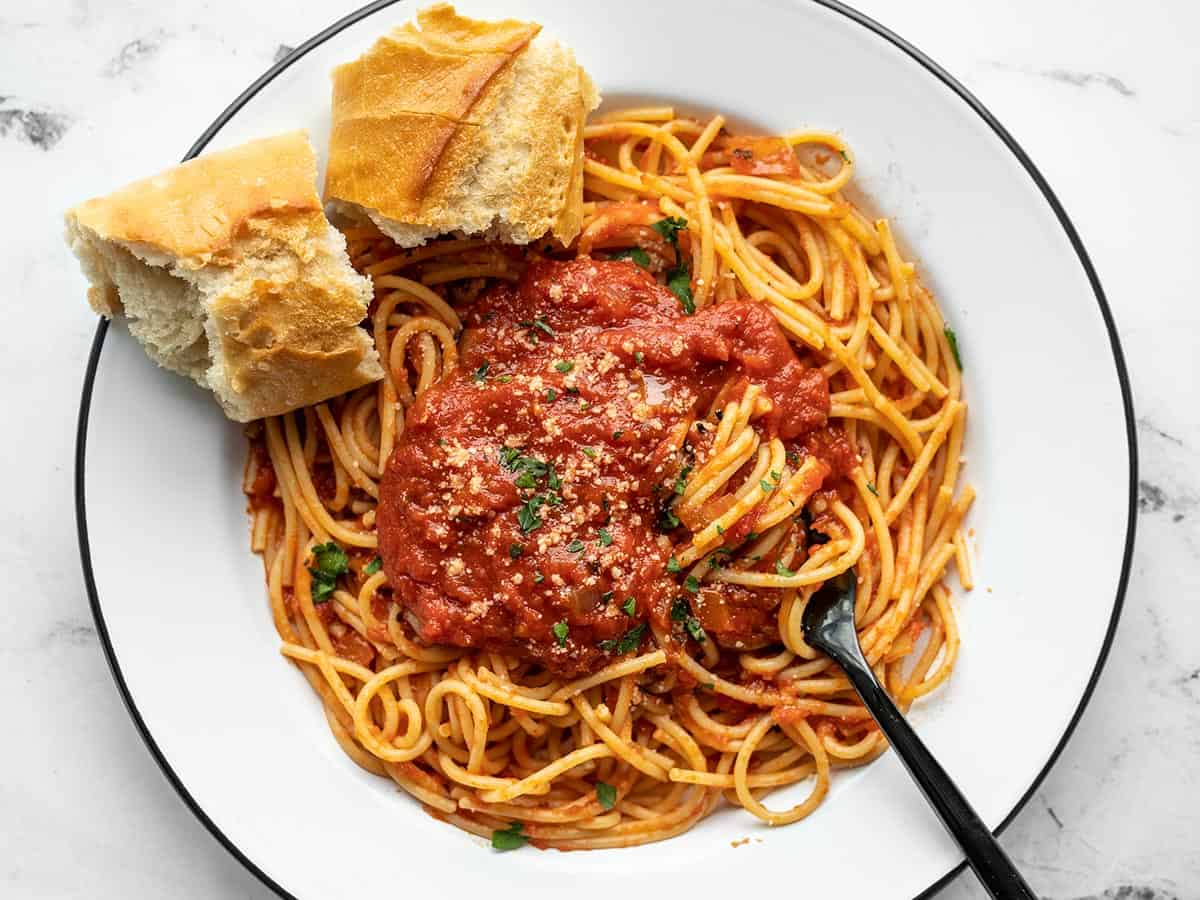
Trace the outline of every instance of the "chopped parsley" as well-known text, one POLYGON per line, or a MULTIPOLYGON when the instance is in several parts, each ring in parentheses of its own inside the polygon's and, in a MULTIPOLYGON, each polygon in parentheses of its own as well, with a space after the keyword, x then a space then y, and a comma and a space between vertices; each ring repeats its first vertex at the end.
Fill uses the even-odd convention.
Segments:
POLYGON ((675 481, 673 487, 674 494, 681 497, 685 492, 687 479, 693 467, 689 465, 682 468, 675 481))
POLYGON ((641 351, 635 351, 634 355, 634 359, 636 364, 641 365, 644 361, 644 353, 641 351))
MULTIPOLYGON (((523 327, 529 329, 537 329, 551 337, 557 336, 550 326, 546 323, 544 319, 538 317, 532 320, 526 320, 519 323, 523 327)), ((536 340, 536 335, 531 336, 536 340)))
POLYGON ((696 310, 691 284, 690 268, 684 263, 670 270, 667 274, 667 287, 679 300, 686 315, 693 315, 696 310))
POLYGON ((578 539, 574 539, 566 546, 566 550, 571 553, 580 553, 584 551, 585 547, 584 543, 578 539))
POLYGON ((313 566, 308 570, 312 578, 311 592, 314 603, 325 603, 335 589, 338 577, 349 572, 349 559, 346 553, 335 543, 331 541, 314 547, 312 551, 313 566))
POLYGON ((543 574, 539 571, 535 570, 533 578, 534 582, 538 584, 542 583, 545 579, 543 574))
POLYGON ((614 591, 610 590, 605 592, 601 596, 601 603, 606 606, 612 600, 614 595, 614 591))
POLYGON ((620 250, 610 255, 610 260, 630 260, 643 268, 649 268, 651 262, 649 256, 644 249, 637 247, 620 250))
POLYGON ((630 596, 620 607, 622 611, 628 616, 633 617, 636 611, 636 600, 634 597, 630 596))
POLYGON ((674 555, 671 555, 667 563, 666 571, 670 573, 677 573, 682 570, 678 561, 674 555))
POLYGON ((548 466, 547 481, 547 486, 553 491, 558 491, 561 487, 561 481, 556 472, 552 464, 548 466))
POLYGON ((564 620, 556 623, 552 626, 552 630, 557 643, 561 647, 565 647, 569 633, 569 626, 564 620))
POLYGON ((617 430, 612 433, 612 441, 619 441, 623 434, 623 430, 617 430))
POLYGON ((523 824, 519 822, 513 822, 507 828, 493 830, 491 840, 493 849, 500 851, 508 851, 518 849, 526 844, 528 839, 523 833, 523 824))
POLYGON ((800 455, 795 451, 788 451, 786 455, 786 459, 788 463, 794 465, 798 465, 800 461, 800 455))
POLYGON ((680 623, 691 637, 700 643, 707 639, 703 627, 699 621, 692 613, 690 605, 686 598, 680 597, 674 603, 671 610, 671 617, 673 621, 680 623))
POLYGON ((611 639, 601 641, 598 645, 600 649, 606 652, 616 652, 622 654, 636 650, 646 629, 645 623, 639 623, 628 630, 619 640, 611 639))
POLYGON ((694 594, 698 592, 700 587, 700 581, 694 576, 689 575, 685 580, 684 586, 687 591, 694 594))
POLYGON ((546 393, 546 400, 549 402, 553 402, 557 397, 557 392, 553 388, 549 388, 546 393))
POLYGON ((597 452, 594 447, 586 446, 581 448, 583 453, 590 459, 595 459, 597 456, 597 452))
POLYGON ((382 567, 383 562, 381 557, 377 555, 364 567, 363 572, 365 575, 369 576, 379 572, 382 567))
POLYGON ((680 520, 669 506, 663 509, 656 524, 659 530, 663 532, 669 532, 679 527, 680 520))
POLYGON ((765 493, 770 493, 775 487, 765 480, 760 480, 760 486, 761 490, 765 493))
POLYGON ((509 555, 511 559, 518 559, 524 553, 524 547, 520 544, 512 543, 509 548, 509 555))
POLYGON ((844 162, 849 163, 850 159, 844 150, 839 149, 838 153, 844 162))
POLYGON ((476 383, 481 383, 485 380, 490 364, 486 359, 475 371, 470 378, 476 383))
POLYGON ((769 474, 772 481, 779 482, 781 478, 781 474, 777 471, 771 470, 769 474))
POLYGON ((498 383, 507 384, 513 380, 513 376, 506 374, 499 376, 495 377, 494 381, 498 383))
POLYGON ((775 571, 777 575, 784 577, 793 577, 797 573, 789 569, 781 561, 777 561, 775 565, 775 571))
POLYGON ((518 509, 517 516, 519 525, 524 535, 532 532, 544 523, 538 512, 547 500, 541 495, 533 495, 518 509))
POLYGON ((867 488, 873 495, 877 497, 879 496, 877 488, 873 482, 867 482, 867 488))
POLYGON ((574 361, 561 360, 555 364, 554 367, 558 372, 565 374, 571 372, 574 368, 574 361))
POLYGON ((610 546, 614 540, 610 532, 606 528, 602 527, 598 529, 599 544, 605 547, 610 546))
POLYGON ((674 249, 675 266, 666 273, 666 287, 681 301, 685 314, 691 315, 696 311, 690 281, 690 269, 683 260, 678 245, 678 233, 688 228, 687 219, 675 217, 668 217, 655 222, 651 227, 674 249))
POLYGON ((948 342, 956 364, 961 372, 963 369, 959 346, 956 334, 949 326, 945 326, 943 330, 945 336, 948 342))
POLYGON ((678 232, 688 229, 688 223, 686 219, 679 217, 667 217, 652 224, 651 227, 669 244, 673 246, 677 246, 678 240, 678 232))
POLYGON ((605 810, 611 810, 615 806, 617 798, 617 791, 615 787, 607 783, 601 781, 596 783, 596 795, 599 803, 605 810))

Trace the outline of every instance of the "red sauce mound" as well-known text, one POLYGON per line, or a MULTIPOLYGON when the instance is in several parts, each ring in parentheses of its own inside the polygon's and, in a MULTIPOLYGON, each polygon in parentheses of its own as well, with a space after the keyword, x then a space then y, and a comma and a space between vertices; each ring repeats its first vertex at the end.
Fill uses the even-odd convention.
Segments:
MULTIPOLYGON (((501 285, 485 293, 468 311, 459 366, 414 403, 382 481, 377 520, 384 568, 411 627, 427 643, 483 648, 513 654, 565 675, 595 670, 650 639, 647 618, 687 640, 670 608, 683 595, 678 576, 665 572, 672 541, 658 531, 663 501, 672 495, 683 431, 731 378, 762 383, 775 404, 766 427, 803 453, 805 437, 824 428, 830 401, 823 373, 802 363, 765 306, 747 301, 730 302, 685 316, 677 298, 632 262, 584 260, 533 263, 518 285, 501 285)), ((779 637, 773 629, 777 596, 729 590, 728 614, 711 623, 713 637, 726 646, 760 645, 779 637)))

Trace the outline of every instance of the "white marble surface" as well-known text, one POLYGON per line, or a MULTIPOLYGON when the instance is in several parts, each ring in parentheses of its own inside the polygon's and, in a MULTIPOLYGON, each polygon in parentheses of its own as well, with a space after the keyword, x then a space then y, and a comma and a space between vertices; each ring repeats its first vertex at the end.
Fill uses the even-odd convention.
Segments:
MULTIPOLYGON (((0 5, 0 169, 9 203, 0 223, 0 275, 8 326, 0 341, 0 376, 6 412, 0 466, 7 476, 0 522, 0 571, 5 572, 5 624, 0 634, 0 896, 17 898, 268 897, 269 893, 208 835, 158 772, 127 716, 106 668, 87 606, 77 555, 70 482, 77 397, 95 321, 83 305, 80 276, 59 238, 61 210, 76 200, 176 161, 213 117, 278 55, 353 7, 355 0, 197 0, 175 3, 152 0, 8 0, 0 5)), ((1003 841, 1045 898, 1200 899, 1200 511, 1200 382, 1196 352, 1200 329, 1193 263, 1200 249, 1200 62, 1200 8, 1187 0, 1130 3, 1029 0, 976 4, 952 0, 864 0, 858 5, 932 55, 976 93, 1011 130, 1053 184, 1089 248, 1114 310, 1132 373, 1142 458, 1138 545, 1119 637, 1090 706, 1056 767, 1003 841)), ((967 873, 942 893, 953 900, 983 896, 967 873)))

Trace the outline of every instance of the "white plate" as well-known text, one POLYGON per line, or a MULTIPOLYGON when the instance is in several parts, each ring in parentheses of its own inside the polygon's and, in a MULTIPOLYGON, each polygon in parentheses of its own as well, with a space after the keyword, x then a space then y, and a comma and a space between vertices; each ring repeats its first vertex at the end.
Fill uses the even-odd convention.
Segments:
MULTIPOLYGON (((611 2, 583 7, 554 0, 484 0, 460 4, 468 13, 536 19, 571 45, 609 98, 665 98, 695 109, 722 110, 768 131, 808 125, 838 129, 851 141, 872 205, 891 215, 960 338, 970 410, 966 475, 980 491, 971 522, 978 534, 977 591, 961 600, 962 660, 947 688, 918 706, 913 720, 990 827, 1009 820, 1051 764, 1086 702, 1115 626, 1132 547, 1135 452, 1128 382, 1105 301, 1074 230, 1033 165, 988 113, 944 72, 899 39, 847 9, 822 3, 611 2)), ((76 477, 81 551, 97 624, 120 689, 153 755, 191 808, 236 856, 284 896, 476 896, 502 885, 530 897, 607 898, 650 892, 683 896, 741 896, 749 873, 764 884, 801 887, 808 896, 910 897, 943 881, 962 860, 891 754, 865 769, 837 775, 827 802, 809 820, 771 832, 740 810, 722 811, 682 837, 645 847, 592 853, 493 853, 475 839, 433 820, 386 781, 361 772, 337 749, 307 683, 277 652, 259 561, 247 548, 248 526, 239 485, 245 442, 205 393, 154 369, 126 333, 99 327, 83 393, 76 477), (761 838, 733 851, 731 840, 761 838)), ((329 69, 363 51, 381 32, 410 18, 413 5, 376 4, 315 37, 254 85, 202 136, 193 153, 304 125, 321 149, 328 129, 329 69)))

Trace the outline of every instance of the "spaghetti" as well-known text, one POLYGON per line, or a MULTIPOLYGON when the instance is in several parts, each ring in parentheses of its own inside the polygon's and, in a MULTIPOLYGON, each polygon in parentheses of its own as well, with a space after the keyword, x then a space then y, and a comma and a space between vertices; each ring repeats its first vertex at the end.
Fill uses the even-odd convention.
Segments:
MULTIPOLYGON (((823 582, 853 567, 858 577, 858 629, 865 654, 901 708, 936 689, 952 672, 960 643, 945 573, 952 563, 969 590, 969 550, 961 524, 975 494, 959 484, 965 415, 956 343, 885 220, 871 221, 843 195, 854 167, 843 140, 829 132, 800 132, 775 138, 730 136, 721 117, 698 123, 664 106, 606 114, 585 130, 585 225, 574 246, 522 250, 459 238, 403 252, 372 228, 346 229, 352 261, 377 287, 369 323, 388 377, 340 398, 252 426, 245 486, 252 513, 252 548, 264 558, 272 614, 287 655, 316 690, 337 743, 362 768, 393 780, 435 815, 506 849, 526 842, 568 850, 630 846, 678 835, 726 801, 775 826, 795 822, 821 804, 834 768, 861 765, 883 752, 886 742, 836 666, 805 643, 800 624, 806 600, 823 582), (657 500, 671 521, 629 556, 663 560, 682 600, 631 596, 620 634, 557 623, 545 655, 470 639, 433 645, 419 638, 424 626, 381 568, 377 520, 394 450, 412 445, 405 415, 460 382, 489 379, 486 364, 468 372, 459 362, 479 352, 458 341, 464 330, 489 328, 479 311, 535 275, 616 257, 653 303, 669 297, 679 320, 701 329, 735 315, 746 332, 765 308, 795 355, 828 386, 828 426, 802 446, 779 420, 791 395, 747 362, 707 389, 697 411, 663 423, 667 496, 657 500), (766 807, 766 794, 798 782, 808 785, 807 797, 782 811, 766 807), (753 608, 770 614, 739 630, 737 615, 753 608), (570 655, 584 632, 595 649, 570 655)), ((502 463, 553 506, 553 467, 535 459, 522 470, 517 447, 501 443, 502 463)), ((600 596, 587 628, 606 628, 616 599, 600 596)), ((539 346, 533 322, 526 322, 529 354, 539 346)), ((535 550, 513 543, 512 562, 535 550)), ((602 527, 599 545, 617 540, 602 527)))

